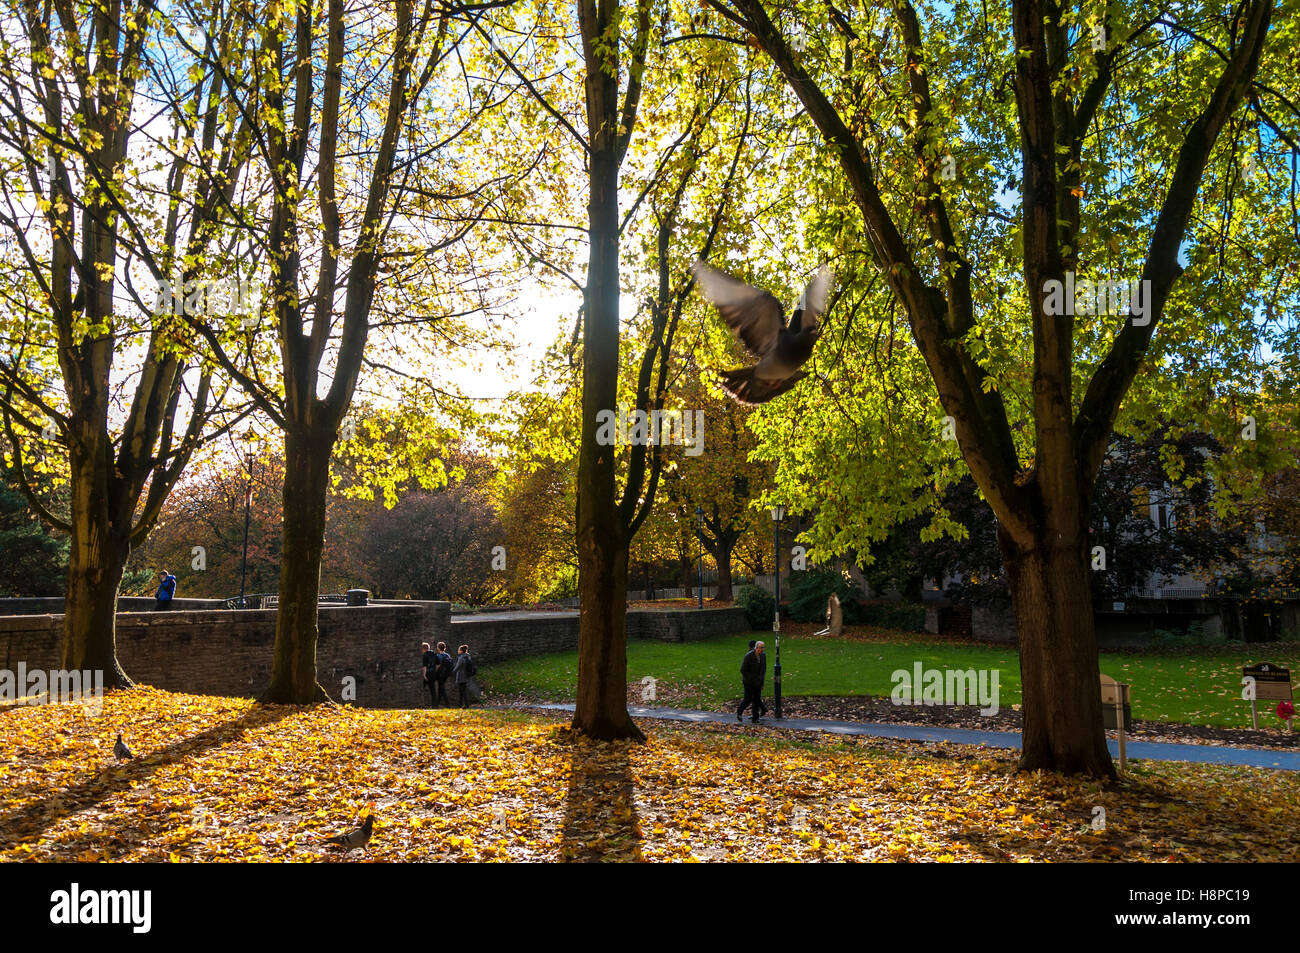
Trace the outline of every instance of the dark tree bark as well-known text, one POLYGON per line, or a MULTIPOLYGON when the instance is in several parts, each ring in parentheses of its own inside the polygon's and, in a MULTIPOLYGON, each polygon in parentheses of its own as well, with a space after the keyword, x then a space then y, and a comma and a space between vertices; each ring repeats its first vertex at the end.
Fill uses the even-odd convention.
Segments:
MULTIPOLYGON (((628 82, 620 107, 617 29, 610 32, 619 12, 617 0, 579 1, 579 9, 584 41, 588 124, 590 257, 584 303, 583 434, 578 477, 579 586, 583 608, 580 632, 579 682, 573 727, 596 738, 645 737, 626 713, 626 596, 628 552, 632 539, 652 510, 662 473, 662 447, 638 445, 631 448, 627 479, 620 498, 616 489, 617 448, 597 444, 597 413, 614 409, 618 379, 619 325, 619 237, 626 220, 619 222, 617 183, 619 169, 635 124, 649 32, 650 0, 639 0, 628 82)), ((635 405, 646 413, 664 409, 674 337, 694 280, 673 284, 669 251, 683 197, 696 170, 700 153, 693 149, 663 208, 652 202, 657 220, 658 289, 651 302, 653 320, 649 342, 640 358, 635 405)), ((706 127, 721 98, 714 98, 708 107, 699 102, 674 149, 706 127)), ((700 253, 707 257, 721 224, 725 203, 718 204, 700 253)), ((728 173, 728 187, 734 180, 750 119, 749 111, 728 173)))
POLYGON ((731 576, 732 554, 741 534, 733 524, 730 516, 717 503, 710 504, 712 512, 707 511, 703 523, 702 540, 703 550, 713 558, 718 574, 718 584, 715 599, 719 601, 732 601, 734 597, 731 576))
POLYGON ((718 585, 715 600, 721 602, 731 602, 734 598, 731 577, 731 560, 734 541, 728 543, 723 540, 717 546, 713 553, 718 571, 718 585))
POLYGON ((643 1, 633 53, 633 68, 624 102, 620 105, 618 0, 579 0, 578 6, 586 67, 585 88, 588 123, 589 201, 588 205, 589 263, 584 299, 583 428, 577 479, 580 641, 574 729, 598 739, 645 738, 626 709, 626 603, 629 527, 621 517, 616 492, 617 447, 597 442, 598 413, 616 408, 619 359, 619 245, 618 174, 634 124, 640 89, 639 68, 644 63, 649 6, 643 1))
MULTIPOLYGON (((736 527, 733 511, 714 502, 709 505, 711 512, 707 509, 703 524, 703 548, 714 558, 719 577, 718 589, 715 599, 719 601, 734 601, 731 577, 731 568, 733 552, 743 533, 743 527, 736 527)), ((748 500, 748 480, 736 479, 735 484, 735 500, 748 500)))
POLYGON ((1110 762, 1104 732, 1095 730, 1102 722, 1090 580, 1087 527, 1070 538, 1037 540, 1030 548, 1023 548, 1005 532, 998 532, 1017 626, 1024 712, 1035 711, 1036 717, 1023 719, 1022 762, 1067 773, 1102 773, 1110 762))
POLYGON ((127 687, 133 684, 121 668, 115 653, 115 620, 118 592, 126 558, 130 551, 130 539, 111 519, 109 501, 106 494, 108 457, 104 447, 92 434, 91 454, 84 454, 82 441, 74 441, 70 455, 72 475, 70 509, 71 542, 65 602, 63 668, 70 670, 103 670, 105 686, 127 687))
POLYGON ((1186 133, 1168 189, 1157 215, 1141 278, 1151 281, 1150 321, 1144 325, 1125 320, 1088 386, 1077 417, 1072 420, 1073 320, 1045 313, 1044 282, 1075 268, 1082 190, 1076 189, 1085 135, 1111 82, 1115 58, 1140 43, 1151 22, 1096 55, 1097 74, 1076 102, 1060 76, 1068 66, 1069 37, 1053 3, 1012 0, 1012 19, 1018 58, 1015 76, 1023 166, 1024 279, 1033 311, 1035 458, 1025 466, 1019 461, 1000 393, 982 388, 985 374, 960 341, 976 325, 970 268, 950 225, 929 140, 932 105, 920 24, 909 0, 895 0, 893 7, 907 61, 906 76, 918 120, 913 137, 918 166, 919 203, 943 271, 942 288, 928 285, 880 194, 868 156, 822 88, 799 64, 760 0, 707 0, 708 4, 749 32, 781 72, 838 158, 864 221, 873 259, 908 315, 914 340, 925 360, 973 477, 999 520, 999 539, 1015 611, 1025 692, 1022 770, 1048 769, 1113 778, 1115 770, 1105 745, 1086 547, 1090 496, 1124 396, 1139 370, 1173 283, 1181 273, 1177 258, 1211 150, 1255 75, 1271 19, 1271 0, 1246 0, 1236 8, 1233 46, 1208 102, 1186 133))
POLYGON ((333 442, 332 436, 301 435, 292 431, 286 434, 286 478, 282 489, 283 535, 272 679, 265 698, 304 703, 329 700, 326 691, 317 683, 316 648, 319 635, 318 603, 329 477, 329 466, 333 442))

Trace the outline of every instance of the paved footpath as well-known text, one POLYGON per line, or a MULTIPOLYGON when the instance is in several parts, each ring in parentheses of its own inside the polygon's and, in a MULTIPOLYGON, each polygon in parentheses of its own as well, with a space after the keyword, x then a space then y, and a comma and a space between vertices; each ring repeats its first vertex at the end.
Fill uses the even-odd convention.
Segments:
MULTIPOLYGON (((848 722, 800 718, 785 718, 779 721, 769 716, 761 723, 767 727, 934 742, 945 742, 1015 749, 1021 748, 1020 733, 863 722, 848 722)), ((1300 751, 1136 741, 1130 740, 1126 742, 1126 755, 1129 759, 1192 762, 1256 767, 1300 771, 1300 751)), ((654 707, 630 707, 629 712, 635 717, 695 723, 736 723, 734 714, 654 707)), ((531 707, 553 710, 574 711, 573 704, 548 704, 531 707)), ((1118 742, 1111 739, 1108 744, 1113 756, 1118 757, 1118 742)))

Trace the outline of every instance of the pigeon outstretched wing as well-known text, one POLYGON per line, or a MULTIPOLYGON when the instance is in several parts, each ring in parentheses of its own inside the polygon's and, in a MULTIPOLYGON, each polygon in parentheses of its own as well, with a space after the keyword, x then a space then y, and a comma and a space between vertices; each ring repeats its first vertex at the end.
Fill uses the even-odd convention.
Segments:
POLYGON ((813 279, 807 286, 798 304, 798 309, 802 314, 803 327, 816 327, 825 311, 831 282, 831 273, 828 267, 823 265, 813 279))
POLYGON ((716 308, 733 332, 755 356, 761 358, 773 348, 781 331, 785 326, 783 309, 779 301, 769 293, 723 274, 702 261, 697 261, 691 269, 704 295, 716 308))

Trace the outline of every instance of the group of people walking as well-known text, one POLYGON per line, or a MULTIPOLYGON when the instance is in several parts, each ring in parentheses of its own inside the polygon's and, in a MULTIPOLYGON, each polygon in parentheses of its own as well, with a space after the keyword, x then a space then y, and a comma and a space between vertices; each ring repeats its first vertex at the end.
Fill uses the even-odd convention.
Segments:
POLYGON ((449 678, 454 678, 458 693, 459 707, 468 707, 469 683, 477 672, 477 666, 469 652, 469 645, 460 644, 455 661, 447 654, 445 642, 438 642, 435 652, 426 641, 422 646, 423 651, 421 663, 422 678, 431 695, 432 707, 437 707, 441 704, 450 705, 445 685, 449 678))
MULTIPOLYGON (((432 708, 441 704, 450 705, 445 685, 448 679, 454 677, 458 692, 459 707, 467 707, 470 680, 477 674, 477 666, 470 654, 468 645, 460 645, 454 662, 446 650, 446 643, 438 642, 435 651, 428 642, 424 642, 421 664, 422 679, 430 692, 432 708)), ((737 720, 742 721, 746 710, 751 709, 752 722, 757 723, 768 710, 761 696, 766 675, 767 663, 763 641, 751 640, 740 667, 744 696, 737 712, 737 720)))

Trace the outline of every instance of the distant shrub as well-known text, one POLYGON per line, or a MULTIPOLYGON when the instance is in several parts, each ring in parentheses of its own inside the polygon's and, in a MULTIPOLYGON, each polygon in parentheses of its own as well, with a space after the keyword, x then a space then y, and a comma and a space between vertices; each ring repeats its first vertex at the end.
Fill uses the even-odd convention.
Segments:
POLYGON ((832 593, 838 596, 843 607, 845 623, 853 624, 859 621, 852 587, 842 574, 827 568, 816 568, 794 574, 794 580, 790 588, 789 613, 792 620, 802 622, 824 621, 826 615, 828 599, 832 593))
POLYGON ((764 629, 770 627, 774 619, 775 603, 772 595, 760 587, 752 585, 744 585, 738 589, 735 599, 735 605, 743 610, 752 629, 764 629))
POLYGON ((565 565, 558 568, 544 589, 539 593, 538 602, 552 602, 572 598, 578 596, 578 586, 577 569, 573 566, 565 565))
POLYGON ((1173 650, 1219 644, 1225 641, 1222 636, 1216 637, 1206 633, 1202 621, 1194 620, 1188 626, 1186 630, 1157 629, 1153 634, 1150 645, 1155 648, 1173 650))
MULTIPOLYGON (((924 632, 926 611, 924 605, 902 602, 882 602, 882 603, 855 604, 856 621, 885 628, 909 632, 924 632)), ((849 615, 846 611, 846 622, 849 615)))

